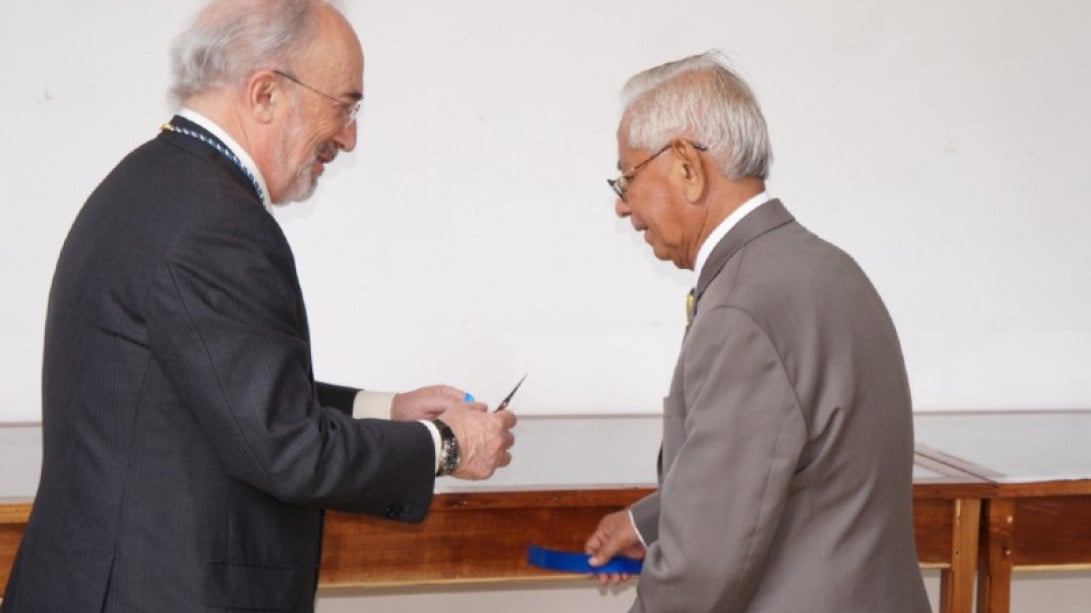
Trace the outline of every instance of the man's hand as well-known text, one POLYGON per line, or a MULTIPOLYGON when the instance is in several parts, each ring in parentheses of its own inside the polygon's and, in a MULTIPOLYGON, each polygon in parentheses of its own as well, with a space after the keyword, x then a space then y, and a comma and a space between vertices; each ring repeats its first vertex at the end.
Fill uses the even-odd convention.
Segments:
POLYGON ((391 420, 402 421, 429 420, 437 417, 444 412, 462 403, 465 396, 464 392, 454 387, 446 385, 434 385, 407 392, 396 394, 391 404, 390 414, 391 420))
POLYGON ((510 449, 514 443, 514 436, 511 430, 516 424, 517 418, 511 411, 488 412, 485 403, 462 403, 438 416, 451 428, 458 442, 460 453, 460 463, 451 476, 462 479, 473 480, 480 480, 489 478, 497 468, 507 466, 511 461, 510 449))
MULTIPOLYGON (((643 560, 645 551, 633 526, 628 509, 605 515, 585 544, 585 552, 590 554, 589 564, 594 568, 604 565, 617 555, 643 560)), ((616 585, 629 579, 630 575, 626 573, 605 573, 597 575, 601 585, 612 584, 616 585)))

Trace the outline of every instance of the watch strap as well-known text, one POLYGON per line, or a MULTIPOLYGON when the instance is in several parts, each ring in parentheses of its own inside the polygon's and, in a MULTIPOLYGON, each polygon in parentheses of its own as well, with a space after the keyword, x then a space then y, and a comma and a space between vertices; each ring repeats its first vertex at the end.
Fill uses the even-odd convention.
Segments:
POLYGON ((446 476, 451 474, 457 469, 460 459, 460 452, 457 439, 453 431, 446 423, 439 419, 433 419, 432 422, 436 427, 441 437, 441 453, 438 465, 437 476, 446 476))

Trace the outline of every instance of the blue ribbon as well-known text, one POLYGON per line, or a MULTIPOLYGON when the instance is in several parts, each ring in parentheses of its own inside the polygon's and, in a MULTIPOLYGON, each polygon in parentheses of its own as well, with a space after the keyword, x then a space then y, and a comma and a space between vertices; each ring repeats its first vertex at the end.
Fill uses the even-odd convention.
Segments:
POLYGON ((618 573, 634 575, 640 574, 643 561, 622 556, 616 556, 601 567, 593 567, 588 563, 590 556, 586 554, 545 549, 531 544, 528 548, 528 563, 541 568, 557 571, 584 574, 601 574, 618 573))

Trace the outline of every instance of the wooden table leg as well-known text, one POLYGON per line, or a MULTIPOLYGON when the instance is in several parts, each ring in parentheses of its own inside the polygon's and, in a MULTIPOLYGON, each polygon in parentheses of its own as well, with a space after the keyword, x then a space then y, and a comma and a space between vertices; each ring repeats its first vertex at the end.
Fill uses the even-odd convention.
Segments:
POLYGON ((973 609, 974 581, 978 555, 978 543, 981 514, 981 501, 977 499, 961 499, 955 501, 951 540, 952 546, 952 556, 950 568, 941 571, 940 584, 940 613, 970 613, 973 609))
POLYGON ((984 520, 981 530, 981 557, 978 568, 978 613, 1009 613, 1012 570, 1012 537, 1014 529, 1014 500, 1010 498, 995 498, 984 501, 984 520))

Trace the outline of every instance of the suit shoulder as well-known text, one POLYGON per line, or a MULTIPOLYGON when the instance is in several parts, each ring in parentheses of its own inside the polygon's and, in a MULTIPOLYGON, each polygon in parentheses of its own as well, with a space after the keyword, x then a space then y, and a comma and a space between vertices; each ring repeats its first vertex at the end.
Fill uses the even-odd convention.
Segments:
POLYGON ((867 276, 855 260, 842 249, 811 232, 795 221, 764 234, 748 243, 728 261, 724 268, 709 285, 708 292, 726 304, 747 308, 756 300, 763 305, 783 300, 789 296, 814 298, 827 293, 847 290, 851 287, 870 286, 867 276))
POLYGON ((84 208, 105 216, 140 220, 142 226, 178 229, 188 224, 207 222, 247 228, 251 232, 283 238, 279 226, 263 207, 249 184, 231 161, 214 149, 196 141, 191 143, 161 136, 134 149, 106 176, 89 198, 84 208))

